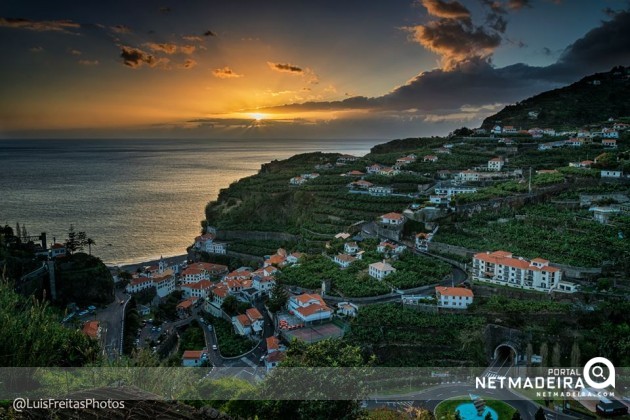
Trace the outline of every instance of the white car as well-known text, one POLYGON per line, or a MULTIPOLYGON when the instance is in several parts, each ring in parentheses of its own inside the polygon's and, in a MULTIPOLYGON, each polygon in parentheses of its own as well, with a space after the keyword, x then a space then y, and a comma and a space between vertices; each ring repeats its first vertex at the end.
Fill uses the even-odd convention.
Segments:
POLYGON ((215 351, 219 350, 218 349, 217 345, 215 344, 216 345, 212 345, 212 349, 215 351))

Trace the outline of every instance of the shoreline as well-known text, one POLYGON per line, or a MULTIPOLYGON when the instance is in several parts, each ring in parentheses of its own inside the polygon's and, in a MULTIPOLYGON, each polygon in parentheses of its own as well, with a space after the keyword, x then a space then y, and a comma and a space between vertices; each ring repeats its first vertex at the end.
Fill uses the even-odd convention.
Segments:
MULTIPOLYGON (((123 264, 105 263, 105 264, 110 271, 127 271, 133 273, 139 268, 152 265, 157 265, 160 260, 160 257, 154 257, 151 259, 144 259, 136 262, 124 263, 123 264)), ((167 262, 169 266, 174 265, 175 263, 179 264, 184 261, 187 261, 189 254, 180 254, 168 256, 163 257, 167 262)))

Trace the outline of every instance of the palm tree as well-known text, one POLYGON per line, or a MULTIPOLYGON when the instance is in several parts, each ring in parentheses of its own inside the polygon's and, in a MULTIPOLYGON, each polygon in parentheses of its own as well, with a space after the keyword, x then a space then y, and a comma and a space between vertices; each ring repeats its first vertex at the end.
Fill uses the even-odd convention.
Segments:
POLYGON ((88 245, 89 251, 89 255, 91 255, 91 246, 94 245, 95 245, 95 241, 91 238, 87 238, 86 243, 88 245))

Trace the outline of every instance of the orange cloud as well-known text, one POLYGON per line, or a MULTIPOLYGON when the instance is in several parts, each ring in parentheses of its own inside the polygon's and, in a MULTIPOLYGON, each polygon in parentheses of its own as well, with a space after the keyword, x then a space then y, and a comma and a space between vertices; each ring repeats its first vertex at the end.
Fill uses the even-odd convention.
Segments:
POLYGON ((244 76, 235 72, 227 66, 223 68, 218 68, 213 70, 213 75, 218 78, 224 79, 231 78, 239 78, 244 76))

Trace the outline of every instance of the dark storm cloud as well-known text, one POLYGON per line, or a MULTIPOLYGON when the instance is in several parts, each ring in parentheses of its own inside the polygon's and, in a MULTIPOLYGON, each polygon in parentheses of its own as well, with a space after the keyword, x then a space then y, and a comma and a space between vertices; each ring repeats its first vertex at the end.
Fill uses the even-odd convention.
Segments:
POLYGON ((301 75, 305 74, 305 70, 300 67, 291 64, 285 63, 279 63, 267 62, 268 66, 272 69, 279 72, 284 72, 301 75))
POLYGON ((6 18, 0 17, 0 27, 6 27, 19 29, 23 29, 42 32, 47 31, 53 31, 73 34, 77 33, 70 30, 74 29, 79 29, 81 25, 70 20, 37 21, 21 18, 6 18))
POLYGON ((590 31, 582 38, 567 47, 555 64, 544 67, 534 67, 522 63, 496 69, 484 57, 473 57, 456 62, 451 69, 438 69, 422 73, 403 85, 380 97, 352 97, 344 100, 331 102, 310 102, 273 108, 275 110, 313 111, 318 110, 372 110, 382 112, 399 111, 410 111, 418 113, 459 113, 463 105, 478 106, 497 103, 512 103, 534 94, 566 84, 597 71, 606 71, 616 65, 630 65, 630 33, 627 29, 630 25, 630 12, 624 11, 615 15, 613 19, 590 31))
POLYGON ((500 44, 502 39, 500 34, 495 31, 490 31, 483 27, 473 25, 470 20, 441 19, 407 29, 412 33, 413 39, 429 50, 434 52, 442 57, 442 64, 445 69, 453 69, 457 63, 474 58, 488 58, 500 44))

